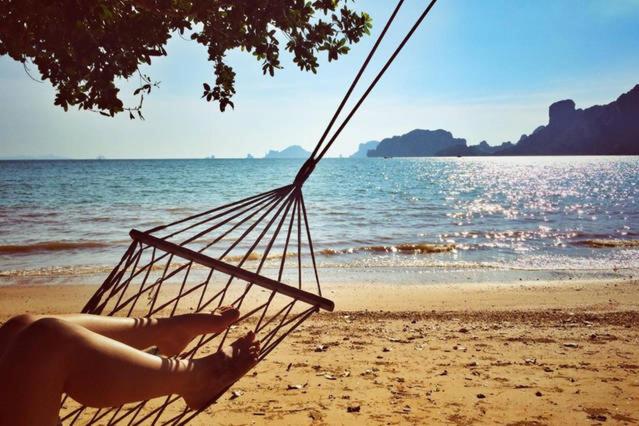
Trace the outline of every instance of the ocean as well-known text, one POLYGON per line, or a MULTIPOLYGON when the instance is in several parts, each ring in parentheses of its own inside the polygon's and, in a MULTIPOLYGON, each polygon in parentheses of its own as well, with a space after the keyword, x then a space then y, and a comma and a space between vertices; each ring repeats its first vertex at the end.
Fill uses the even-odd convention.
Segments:
MULTIPOLYGON (((326 282, 418 283, 504 281, 543 279, 617 278, 636 276, 639 270, 639 157, 534 157, 486 158, 324 159, 306 183, 304 191, 321 277, 326 282)), ((108 160, 0 161, 0 284, 27 283, 100 283, 128 246, 130 228, 147 229, 291 182, 303 160, 187 159, 183 160, 108 160)))

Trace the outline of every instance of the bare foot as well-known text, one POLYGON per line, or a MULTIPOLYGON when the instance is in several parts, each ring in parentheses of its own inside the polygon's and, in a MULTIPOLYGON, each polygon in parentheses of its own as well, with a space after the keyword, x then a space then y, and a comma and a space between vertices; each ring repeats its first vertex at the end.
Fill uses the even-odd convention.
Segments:
POLYGON ((179 355, 194 338, 200 335, 212 333, 218 333, 224 330, 239 318, 240 312, 235 308, 225 306, 217 309, 210 314, 188 314, 176 316, 165 320, 167 323, 167 330, 163 335, 165 336, 164 341, 159 343, 157 347, 159 353, 166 356, 172 356, 179 355))
POLYGON ((190 408, 195 410, 203 408, 211 401, 216 398, 257 363, 260 347, 259 341, 255 340, 255 335, 252 331, 243 336, 230 345, 214 354, 194 361, 194 383, 191 390, 181 395, 190 408))

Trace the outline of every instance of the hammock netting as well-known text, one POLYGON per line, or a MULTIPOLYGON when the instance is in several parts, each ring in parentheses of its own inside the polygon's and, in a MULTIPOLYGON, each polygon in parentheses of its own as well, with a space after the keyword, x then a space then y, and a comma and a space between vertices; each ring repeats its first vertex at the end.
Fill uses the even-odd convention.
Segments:
MULTIPOLYGON (((133 229, 130 233, 132 242, 119 263, 83 309, 84 313, 110 315, 167 317, 182 312, 209 312, 222 305, 234 306, 242 312, 240 319, 224 333, 200 336, 181 354, 180 358, 189 358, 220 349, 227 342, 231 342, 251 329, 261 341, 260 361, 267 356, 285 337, 319 308, 333 310, 333 302, 322 297, 305 205, 301 187, 293 184, 222 206, 173 223, 142 232, 133 229), (283 283, 285 276, 290 284, 283 283)), ((146 402, 105 410, 95 410, 90 423, 125 424, 184 424, 194 412, 189 412, 178 396, 169 396, 163 402, 148 409, 146 402), (163 419, 164 410, 171 404, 183 405, 179 415, 163 419)), ((77 408, 65 415, 64 419, 72 424, 81 414, 86 419, 88 408, 77 408)))
MULTIPOLYGON (((436 2, 432 0, 329 140, 327 136, 380 43, 402 4, 400 0, 372 48, 310 157, 301 168, 292 184, 237 201, 146 231, 130 230, 131 243, 119 262, 85 306, 82 313, 129 317, 167 317, 182 313, 210 312, 223 305, 232 306, 240 310, 242 316, 224 332, 199 336, 178 357, 182 359, 190 359, 212 353, 252 330, 261 343, 259 362, 271 353, 284 338, 320 309, 332 311, 335 304, 322 296, 318 271, 302 186, 310 174, 436 2)), ((66 396, 62 401, 61 419, 64 424, 182 425, 187 423, 204 409, 191 411, 177 394, 106 409, 97 409, 80 406, 66 396)), ((224 392, 211 396, 210 405, 221 396, 224 392)))

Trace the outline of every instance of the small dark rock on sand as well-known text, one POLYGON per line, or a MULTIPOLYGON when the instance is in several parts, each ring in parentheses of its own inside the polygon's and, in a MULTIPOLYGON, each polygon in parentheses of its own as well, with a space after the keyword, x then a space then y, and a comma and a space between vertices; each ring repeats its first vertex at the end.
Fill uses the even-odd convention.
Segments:
POLYGON ((589 419, 599 421, 604 422, 608 419, 607 418, 605 415, 601 414, 591 414, 589 417, 589 419))

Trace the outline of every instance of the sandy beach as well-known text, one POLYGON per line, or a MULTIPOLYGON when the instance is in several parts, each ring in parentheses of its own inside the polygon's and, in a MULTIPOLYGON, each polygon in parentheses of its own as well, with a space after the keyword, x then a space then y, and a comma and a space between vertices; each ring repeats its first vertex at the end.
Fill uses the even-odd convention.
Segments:
MULTIPOLYGON (((224 397, 194 420, 192 424, 357 424, 499 424, 522 425, 566 424, 639 424, 639 283, 635 280, 616 281, 520 282, 512 284, 471 284, 411 286, 325 285, 326 295, 336 302, 336 312, 316 315, 293 334, 224 397)), ((96 287, 90 285, 50 286, 0 286, 0 322, 17 313, 61 313, 78 311, 96 287)))

